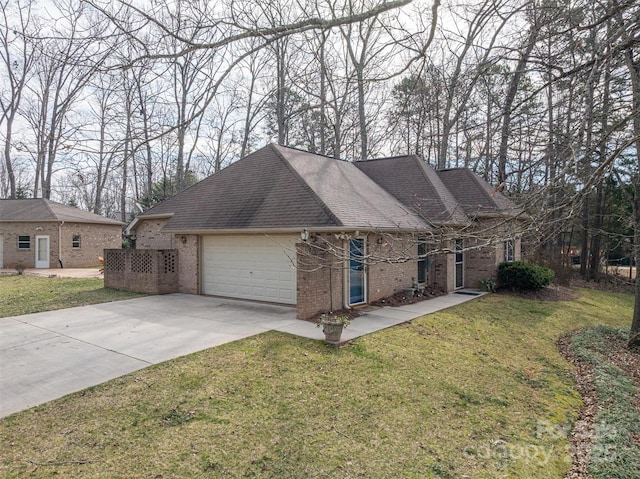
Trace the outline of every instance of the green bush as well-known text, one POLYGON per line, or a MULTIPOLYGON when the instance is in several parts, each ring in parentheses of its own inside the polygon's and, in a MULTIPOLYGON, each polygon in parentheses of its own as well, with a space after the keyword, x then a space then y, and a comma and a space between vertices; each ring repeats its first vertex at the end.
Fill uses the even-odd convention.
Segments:
POLYGON ((551 269, 528 263, 517 261, 519 262, 503 262, 498 267, 498 283, 499 287, 508 288, 519 291, 533 291, 541 289, 549 285, 553 281, 555 273, 551 269))

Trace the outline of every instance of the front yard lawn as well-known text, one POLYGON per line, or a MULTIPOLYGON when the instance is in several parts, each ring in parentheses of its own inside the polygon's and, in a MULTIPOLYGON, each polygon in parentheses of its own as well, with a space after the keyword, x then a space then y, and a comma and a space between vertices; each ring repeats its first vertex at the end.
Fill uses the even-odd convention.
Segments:
POLYGON ((557 352, 556 341, 570 331, 598 324, 619 328, 629 325, 633 304, 633 295, 581 290, 577 301, 541 302, 495 294, 358 339, 341 349, 274 331, 161 364, 0 420, 0 476, 4 478, 32 477, 175 478, 217 477, 296 478, 562 478, 570 464, 568 435, 582 404, 574 386, 573 367, 557 352))
POLYGON ((23 275, 0 275, 0 318, 38 312, 126 299, 140 296, 140 294, 104 288, 104 279, 47 278, 23 275))

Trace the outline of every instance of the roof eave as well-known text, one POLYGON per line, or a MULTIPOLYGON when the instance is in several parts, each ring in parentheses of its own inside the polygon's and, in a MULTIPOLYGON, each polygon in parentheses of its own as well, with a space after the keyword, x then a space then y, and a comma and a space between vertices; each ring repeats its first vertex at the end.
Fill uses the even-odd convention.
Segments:
POLYGON ((139 222, 147 220, 160 219, 167 219, 173 217, 175 213, 163 213, 161 214, 150 214, 146 215, 142 214, 135 217, 124 230, 124 234, 128 236, 132 234, 132 229, 133 231, 139 222))
POLYGON ((223 228, 217 229, 203 229, 163 228, 162 231, 166 233, 178 234, 205 235, 228 235, 232 234, 237 235, 264 234, 299 234, 305 229, 311 233, 339 233, 349 231, 358 231, 375 233, 404 232, 421 232, 430 231, 436 228, 430 227, 374 227, 366 225, 349 225, 351 226, 333 227, 312 227, 314 226, 302 227, 270 228, 257 228, 227 229, 223 228))
POLYGON ((511 211, 500 210, 502 211, 477 212, 473 213, 467 213, 470 217, 486 219, 497 218, 510 218, 525 219, 529 216, 521 210, 511 211))
POLYGON ((115 220, 101 221, 97 220, 75 219, 8 219, 1 219, 0 223, 56 223, 54 224, 63 223, 72 223, 91 224, 95 224, 111 226, 122 226, 126 224, 126 223, 115 220))

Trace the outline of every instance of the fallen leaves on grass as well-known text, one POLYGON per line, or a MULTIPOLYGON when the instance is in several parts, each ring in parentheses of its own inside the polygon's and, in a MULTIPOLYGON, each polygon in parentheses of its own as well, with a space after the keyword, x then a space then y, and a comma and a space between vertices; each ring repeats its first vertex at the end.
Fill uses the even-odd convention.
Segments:
POLYGON ((572 445, 572 464, 564 479, 582 479, 590 476, 590 471, 594 466, 601 470, 599 462, 611 462, 605 473, 615 474, 615 477, 629 477, 637 472, 632 466, 631 473, 624 463, 637 461, 640 456, 640 446, 639 435, 633 424, 615 423, 619 413, 617 409, 626 407, 636 411, 631 414, 637 418, 640 413, 640 355, 632 351, 627 347, 622 330, 613 330, 600 327, 590 331, 572 333, 561 338, 558 342, 558 349, 576 368, 574 376, 577 388, 583 400, 583 405, 569 438, 572 445), (608 370, 615 373, 615 367, 621 372, 619 376, 629 378, 636 386, 635 398, 630 398, 630 404, 625 405, 611 402, 611 397, 617 397, 619 401, 625 399, 624 382, 601 377, 596 368, 608 370), (629 435, 636 448, 629 448, 624 436, 629 435), (572 343, 572 339, 583 335, 579 347, 572 343), (603 391, 602 382, 607 382, 608 391, 603 391), (617 410, 612 413, 608 412, 612 408, 617 410))

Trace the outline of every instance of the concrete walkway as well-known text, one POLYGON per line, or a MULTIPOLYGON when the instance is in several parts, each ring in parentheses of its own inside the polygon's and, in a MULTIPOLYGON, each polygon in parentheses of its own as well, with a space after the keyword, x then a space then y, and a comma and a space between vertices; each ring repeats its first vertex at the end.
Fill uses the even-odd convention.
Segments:
MULTIPOLYGON (((353 319, 348 327, 343 330, 341 340, 347 341, 418 318, 424 315, 433 313, 449 307, 455 306, 487 294, 476 290, 461 290, 457 292, 412 304, 395 307, 384 307, 363 313, 362 315, 353 319)), ((276 330, 311 339, 324 340, 324 334, 321 329, 309 321, 298 321, 273 328, 276 330)))
MULTIPOLYGON (((179 294, 153 296, 0 319, 0 418, 158 363, 271 330, 275 330, 317 340, 324 340, 323 332, 312 323, 296 319, 295 308, 219 298, 179 294)), ((478 297, 483 294, 459 292, 406 306, 378 308, 354 319, 343 333, 343 340, 347 341, 478 297)))

